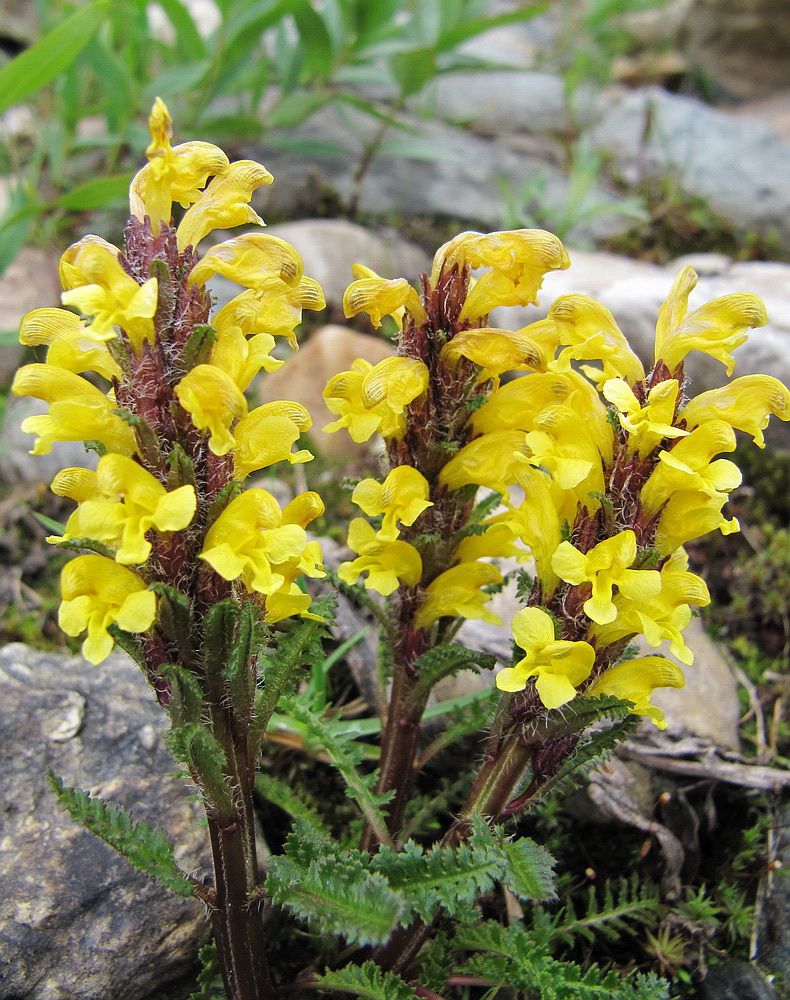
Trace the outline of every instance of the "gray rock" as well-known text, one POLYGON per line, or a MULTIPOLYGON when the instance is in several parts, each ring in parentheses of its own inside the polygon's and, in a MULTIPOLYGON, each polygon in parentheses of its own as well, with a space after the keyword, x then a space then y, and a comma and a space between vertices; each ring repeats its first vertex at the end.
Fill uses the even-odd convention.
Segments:
POLYGON ((201 811, 181 779, 173 776, 174 763, 162 744, 167 721, 137 668, 124 654, 116 653, 97 668, 79 658, 39 652, 17 643, 0 649, 0 776, 3 810, 0 844, 0 999, 7 1000, 106 1000, 110 997, 141 1000, 193 967, 198 947, 208 936, 208 924, 197 901, 181 899, 139 872, 59 809, 46 777, 48 767, 68 785, 76 785, 133 811, 134 817, 165 828, 177 848, 177 859, 186 870, 194 871, 207 862, 205 827, 200 825, 201 811))
POLYGON ((655 86, 625 93, 587 134, 595 147, 611 155, 613 169, 632 185, 648 178, 664 178, 687 194, 704 199, 711 209, 744 230, 777 235, 786 246, 790 244, 790 146, 779 140, 775 132, 758 122, 740 120, 689 97, 670 94, 655 86))
POLYGON ((756 967, 746 961, 727 961, 722 964, 710 966, 702 986, 702 1000, 778 1000, 779 994, 756 967))
POLYGON ((771 869, 764 873, 756 906, 757 918, 757 957, 762 967, 776 976, 786 989, 790 983, 790 883, 786 872, 790 864, 790 802, 785 796, 784 801, 775 802, 772 806, 771 856, 769 860, 776 860, 783 866, 775 871, 771 869))
MULTIPOLYGON (((425 215, 456 220, 458 224, 491 229, 501 228, 506 205, 502 187, 518 193, 530 175, 540 171, 545 178, 542 200, 546 205, 562 207, 568 201, 568 180, 564 173, 546 159, 545 143, 520 152, 433 120, 407 120, 405 130, 393 129, 379 149, 357 192, 354 176, 365 145, 374 133, 375 124, 363 114, 329 108, 314 116, 297 130, 299 136, 318 149, 343 144, 346 151, 330 158, 280 152, 270 146, 251 146, 244 154, 263 161, 276 177, 276 183, 259 192, 255 204, 263 217, 283 218, 314 213, 328 197, 349 205, 358 196, 358 209, 379 218, 393 212, 410 217, 425 215)), ((625 221, 625 199, 600 187, 595 196, 611 206, 611 213, 580 221, 573 231, 576 240, 594 243, 625 231, 631 224, 625 221)))
POLYGON ((790 6, 783 0, 740 0, 736 5, 727 0, 695 0, 690 6, 683 27, 682 35, 684 52, 694 68, 705 76, 711 86, 731 97, 750 98, 760 97, 787 86, 790 54, 790 6))

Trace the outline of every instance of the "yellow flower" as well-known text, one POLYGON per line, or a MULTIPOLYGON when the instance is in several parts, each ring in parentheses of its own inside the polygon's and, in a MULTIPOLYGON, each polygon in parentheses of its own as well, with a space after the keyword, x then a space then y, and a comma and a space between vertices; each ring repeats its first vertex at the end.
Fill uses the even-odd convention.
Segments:
MULTIPOLYGON (((120 252, 118 248, 101 237, 91 234, 87 234, 64 251, 60 259, 58 268, 60 283, 63 290, 70 290, 81 286, 86 283, 84 276, 78 263, 78 257, 87 246, 100 247, 110 255, 117 259, 120 252)), ((92 334, 97 341, 111 339, 116 335, 114 331, 105 332, 100 336, 96 335, 96 330, 91 330, 92 334)))
POLYGON ((275 347, 274 337, 262 332, 247 339, 239 326, 219 327, 215 326, 218 337, 212 349, 210 363, 226 372, 243 393, 262 369, 269 373, 281 367, 283 362, 271 357, 270 351, 275 347))
POLYGON ((169 492, 153 475, 132 459, 121 455, 110 453, 100 459, 96 472, 95 482, 102 499, 87 499, 81 503, 78 514, 81 534, 117 547, 115 560, 124 565, 144 563, 150 555, 151 544, 144 535, 152 528, 161 533, 177 531, 186 528, 191 521, 196 508, 195 487, 186 485, 169 492))
POLYGON ((620 424, 628 432, 631 445, 638 453, 640 458, 645 458, 665 438, 676 438, 684 436, 689 432, 673 426, 679 388, 678 380, 670 379, 658 383, 649 390, 646 404, 642 406, 630 386, 622 379, 609 379, 602 386, 602 395, 618 409, 620 424))
POLYGON ((466 445, 445 464, 439 475, 439 483, 456 492, 468 483, 484 487, 509 497, 509 487, 516 482, 520 466, 518 454, 526 451, 523 431, 505 429, 488 433, 474 439, 466 445))
POLYGON ((206 561, 220 576, 229 581, 240 578, 248 590, 268 595, 275 594, 284 584, 292 582, 277 567, 293 559, 300 560, 308 544, 305 529, 295 523, 283 523, 282 512, 274 497, 264 489, 249 489, 229 503, 208 531, 200 558, 206 561))
POLYGON ((221 369, 209 364, 201 364, 192 369, 174 388, 180 404, 190 415, 195 428, 210 432, 209 448, 216 456, 224 455, 234 447, 235 442, 229 428, 234 418, 244 417, 247 413, 247 405, 244 395, 228 374, 221 369))
POLYGON ((479 534, 469 535, 463 538, 455 550, 452 558, 459 563, 470 563, 478 559, 514 557, 520 561, 525 561, 529 555, 514 544, 517 534, 514 525, 501 514, 485 522, 485 530, 479 534))
POLYGON ((149 117, 149 128, 152 140, 146 151, 149 163, 141 169, 133 179, 130 189, 130 213, 140 221, 149 216, 154 236, 158 233, 162 222, 170 223, 172 202, 177 202, 185 208, 197 200, 209 176, 225 173, 229 165, 228 158, 220 148, 204 142, 189 142, 172 147, 170 141, 172 134, 172 119, 164 102, 157 96, 149 117))
POLYGON ((499 376, 508 371, 545 371, 547 361, 538 345, 522 333, 486 327, 460 332, 443 347, 440 358, 450 367, 456 366, 461 357, 465 357, 481 368, 477 381, 495 380, 495 390, 499 385, 499 376))
POLYGON ((683 640, 682 632, 688 625, 691 619, 690 605, 701 607, 710 603, 710 597, 707 587, 702 579, 694 574, 678 568, 675 560, 669 560, 660 572, 661 591, 647 602, 633 602, 620 593, 614 597, 613 601, 617 609, 617 618, 611 623, 594 627, 592 633, 599 646, 608 645, 628 636, 642 634, 650 646, 657 647, 663 640, 671 640, 670 651, 683 663, 689 665, 693 662, 693 654, 683 640))
MULTIPOLYGON (((672 554, 678 547, 717 529, 725 536, 740 530, 740 525, 736 517, 728 520, 720 513, 727 498, 727 494, 718 492, 711 496, 709 492, 689 490, 684 491, 673 492, 661 511, 654 541, 654 545, 662 555, 672 554)), ((740 482, 740 473, 732 463, 724 462, 724 466, 731 466, 734 471, 731 482, 734 482, 736 472, 740 482)))
POLYGON ((32 396, 50 403, 48 414, 31 416, 22 421, 22 432, 37 434, 35 446, 30 453, 35 455, 49 454, 53 441, 100 441, 108 450, 129 455, 136 450, 136 440, 132 428, 119 416, 113 412, 114 402, 85 379, 71 372, 45 364, 26 365, 16 372, 11 391, 20 396, 32 396))
POLYGON ((735 435, 730 425, 720 420, 709 420, 699 426, 688 435, 677 442, 671 450, 662 451, 659 455, 659 462, 642 490, 641 498, 644 509, 650 515, 655 514, 675 492, 696 492, 720 501, 719 509, 730 491, 741 483, 741 473, 735 464, 727 460, 712 461, 713 457, 723 451, 732 451, 735 447, 735 435))
POLYGON ((552 566, 552 557, 561 541, 562 522, 553 493, 556 488, 546 473, 530 466, 522 466, 518 472, 518 484, 523 487, 525 498, 518 506, 492 520, 505 522, 529 549, 535 562, 536 572, 541 585, 541 593, 544 600, 550 598, 557 586, 558 578, 552 566))
POLYGON ((666 301, 660 311, 656 334, 655 361, 661 360, 673 373, 690 352, 695 349, 707 354, 725 365, 728 377, 732 375, 735 365, 731 352, 746 341, 748 328, 766 325, 767 316, 764 304, 756 295, 742 293, 728 295, 712 300, 687 316, 688 296, 697 283, 697 277, 692 268, 687 267, 680 272, 666 301))
POLYGON ((330 378, 323 393, 328 409, 340 418, 322 428, 328 434, 345 427, 356 443, 367 441, 377 430, 382 437, 400 438, 407 428, 403 413, 406 407, 425 393, 428 386, 428 370, 421 361, 406 357, 390 357, 374 366, 360 358, 353 362, 351 371, 342 372, 330 378))
POLYGON ((255 471, 268 467, 277 462, 287 460, 290 464, 309 462, 314 457, 309 450, 303 449, 293 452, 292 447, 302 433, 311 427, 312 421, 307 410, 298 403, 287 401, 275 401, 258 407, 237 423, 233 431, 234 445, 235 477, 241 479, 255 471))
POLYGON ((505 383, 492 392, 485 403, 471 414, 469 423, 477 435, 503 429, 533 430, 536 417, 549 406, 564 403, 573 390, 571 381, 567 376, 550 373, 534 373, 505 383))
POLYGON ((272 336, 286 337, 291 348, 297 351, 298 345, 294 332, 301 321, 303 309, 322 310, 326 304, 322 289, 314 279, 302 276, 297 284, 291 285, 278 278, 271 278, 260 288, 247 289, 231 300, 214 318, 215 327, 238 325, 247 336, 262 333, 272 336))
POLYGON ((44 345, 48 346, 46 362, 52 366, 66 369, 76 374, 92 370, 109 380, 120 375, 120 369, 109 352, 103 341, 115 335, 113 330, 108 337, 96 338, 92 326, 88 326, 72 312, 58 308, 43 308, 34 310, 23 317, 20 327, 19 338, 20 343, 34 347, 44 345))
POLYGON ((234 161, 222 174, 214 176, 200 196, 187 211, 177 229, 178 247, 182 250, 189 246, 196 248, 202 239, 212 230, 231 228, 245 224, 263 225, 263 221, 249 204, 253 191, 261 186, 272 183, 273 177, 265 167, 251 160, 234 161))
POLYGON ((145 581, 132 571, 102 556, 92 554, 79 556, 64 566, 61 577, 62 601, 59 612, 59 625, 69 636, 78 636, 87 628, 88 635, 82 646, 83 655, 91 663, 98 664, 111 653, 114 641, 107 629, 114 623, 124 631, 138 633, 147 631, 153 623, 156 613, 156 598, 154 593, 148 590, 145 581))
POLYGON ((577 641, 556 640, 554 622, 549 614, 537 607, 527 607, 517 612, 512 621, 513 640, 525 651, 525 656, 512 667, 505 668, 497 674, 496 683, 500 690, 514 692, 523 690, 530 678, 535 677, 538 696, 545 708, 558 709, 576 696, 576 688, 590 675, 595 659, 595 651, 587 642, 577 641))
POLYGON ((348 286, 343 297, 343 309, 346 317, 351 317, 363 312, 368 313, 374 327, 380 328, 383 315, 393 315, 399 320, 405 308, 419 325, 427 321, 427 316, 416 291, 405 278, 393 279, 383 279, 368 269, 364 268, 365 275, 354 274, 358 278, 348 286))
MULTIPOLYGON (((86 501, 98 501, 103 499, 96 482, 96 471, 76 467, 72 467, 60 471, 53 480, 50 487, 51 491, 57 495, 72 499, 80 505, 86 501)), ((85 537, 85 533, 80 526, 79 511, 79 506, 70 516, 67 522, 62 536, 47 536, 47 543, 56 544, 62 541, 85 537)))
POLYGON ((553 235, 544 230, 520 230, 488 233, 464 232, 441 247, 435 254, 431 276, 431 285, 435 287, 441 274, 449 272, 453 266, 473 268, 491 268, 471 288, 460 315, 460 320, 479 320, 497 306, 524 306, 535 302, 546 271, 568 268, 570 261, 560 241, 553 235))
POLYGON ((91 317, 90 328, 95 339, 110 339, 114 334, 114 326, 122 327, 137 353, 141 352, 143 340, 154 340, 153 317, 157 307, 157 278, 150 278, 140 285, 122 268, 116 256, 101 246, 86 245, 79 251, 73 264, 75 275, 79 275, 81 284, 63 292, 61 296, 63 304, 75 307, 84 317, 91 317))
POLYGON ((212 248, 195 266, 190 273, 189 283, 202 286, 213 274, 220 274, 229 280, 250 289, 261 291, 272 278, 282 281, 291 286, 297 285, 303 275, 303 262, 297 251, 286 241, 266 233, 252 232, 243 234, 223 242, 212 248))
POLYGON ((682 670, 670 661, 658 656, 649 656, 625 661, 603 672, 584 693, 590 697, 608 695, 633 703, 632 713, 649 717, 658 728, 663 730, 668 726, 661 711, 650 703, 650 697, 654 689, 661 687, 683 688, 685 683, 682 670))
POLYGON ((654 570, 630 569, 637 555, 636 537, 633 531, 625 530, 600 542, 584 554, 567 541, 560 543, 552 558, 552 565, 559 578, 573 585, 579 585, 589 581, 592 587, 592 595, 584 604, 584 611, 591 620, 602 625, 614 621, 618 613, 612 599, 614 586, 628 599, 635 602, 648 602, 661 591, 660 573, 654 570))
POLYGON ((384 541, 393 541, 399 536, 398 521, 407 526, 412 525, 422 512, 434 504, 427 499, 429 494, 429 485, 425 477, 417 470, 405 464, 392 469, 381 485, 373 478, 365 479, 358 483, 352 495, 352 500, 369 516, 383 515, 382 527, 377 533, 378 537, 384 541))
POLYGON ((423 601, 414 619, 415 627, 425 629, 442 617, 459 617, 467 619, 480 619, 494 625, 501 625, 501 618, 484 607, 492 596, 482 591, 481 587, 501 583, 502 577, 497 567, 485 562, 464 562, 449 569, 437 576, 426 588, 423 601))
POLYGON ((584 295, 567 295, 557 299, 549 311, 548 317, 556 326, 560 343, 564 348, 556 359, 549 364, 549 370, 560 373, 570 371, 572 360, 593 360, 602 362, 603 368, 601 373, 588 366, 582 366, 585 373, 594 381, 620 377, 631 383, 639 381, 645 377, 643 366, 632 350, 610 311, 598 302, 584 295))
MULTIPOLYGON (((579 414, 565 405, 546 408, 535 421, 535 429, 527 433, 524 439, 529 453, 519 460, 534 466, 547 469, 556 483, 569 494, 570 505, 574 510, 577 501, 593 509, 597 508, 599 501, 589 495, 595 492, 602 492, 604 488, 602 456, 590 429, 593 419, 592 413, 587 424, 580 420, 579 414)), ((611 457, 611 431, 609 431, 609 453, 606 457, 611 457)), ((575 516, 574 511, 566 510, 565 515, 575 516)))
POLYGON ((722 387, 704 392, 690 400, 681 413, 689 428, 694 428, 709 420, 723 420, 733 427, 752 435, 756 444, 762 449, 765 445, 763 431, 768 425, 771 414, 784 421, 790 420, 790 390, 772 376, 758 374, 741 377, 722 387))
POLYGON ((414 547, 403 541, 385 541, 377 536, 372 526, 362 518, 353 518, 349 525, 348 546, 359 555, 355 560, 341 563, 338 569, 338 575, 342 581, 350 585, 355 583, 364 572, 368 575, 364 586, 386 596, 392 593, 403 583, 413 587, 419 582, 422 572, 422 563, 419 553, 414 547))

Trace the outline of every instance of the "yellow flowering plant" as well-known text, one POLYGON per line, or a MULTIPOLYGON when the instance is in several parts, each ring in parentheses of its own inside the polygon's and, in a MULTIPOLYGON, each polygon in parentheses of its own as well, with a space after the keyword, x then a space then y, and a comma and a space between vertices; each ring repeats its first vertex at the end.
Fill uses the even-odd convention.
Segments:
MULTIPOLYGON (((582 761, 609 750, 644 717, 661 729, 668 724, 650 697, 658 687, 683 687, 682 667, 659 654, 629 658, 628 647, 641 636, 654 649, 665 639, 681 664, 692 662, 682 634, 694 609, 710 601, 705 584, 689 570, 682 545, 710 530, 738 530, 721 511, 741 476, 734 464, 717 456, 734 450, 734 428, 752 434, 759 447, 770 416, 790 419, 790 391, 769 376, 749 376, 688 400, 683 362, 691 350, 705 351, 733 371, 732 352, 766 313, 754 295, 728 295, 689 313, 694 273, 683 269, 658 316, 654 364, 647 372, 609 311, 584 295, 563 296, 541 321, 513 332, 490 325, 493 308, 534 303, 545 273, 571 264, 559 239, 541 230, 460 234, 438 250, 419 292, 405 278, 385 279, 359 264, 343 301, 348 316, 366 312, 376 327, 389 315, 398 323, 397 354, 375 365, 360 359, 329 381, 324 396, 334 419, 324 430, 384 441, 383 469, 357 483, 351 498, 363 514, 348 525, 350 557, 328 572, 308 527, 325 511, 319 494, 305 490, 283 507, 268 489, 244 486, 247 477, 278 462, 305 463, 313 457, 297 440, 312 425, 306 408, 286 400, 249 408, 246 392, 259 372, 276 370, 275 337, 293 346, 302 310, 323 308, 323 295, 290 245, 257 229, 217 244, 198 259, 197 244, 214 229, 262 224, 249 199, 273 178, 264 167, 197 141, 173 146, 170 113, 159 99, 151 111, 148 161, 133 179, 123 247, 86 235, 63 254, 60 267, 64 309, 37 309, 22 321, 21 342, 46 349, 46 360, 19 369, 12 391, 44 400, 48 413, 26 418, 35 456, 59 441, 83 441, 99 462, 58 472, 51 489, 77 505, 63 530, 48 541, 79 553, 62 571, 60 624, 96 665, 117 645, 137 661, 171 723, 168 746, 203 797, 214 864, 207 878, 181 870, 166 839, 129 819, 119 835, 116 812, 53 779, 60 803, 136 864, 179 893, 202 901, 212 921, 219 970, 227 1000, 265 1000, 303 990, 381 998, 440 997, 450 973, 427 944, 497 882, 532 904, 554 896, 551 858, 529 838, 511 839, 501 830, 582 761), (418 843, 404 832, 420 766, 424 718, 437 683, 462 669, 495 667, 493 658, 465 648, 456 635, 466 619, 506 627, 490 600, 507 583, 501 559, 515 562, 522 606, 511 618, 514 655, 490 684, 499 701, 486 727, 483 759, 469 769, 468 798, 443 826, 418 843), (307 581, 326 577, 377 616, 389 686, 377 719, 345 722, 328 707, 319 641, 332 601, 311 598, 307 581), (282 729, 284 720, 341 775, 360 822, 336 824, 271 773, 255 778, 264 739, 282 729), (271 902, 306 922, 322 942, 295 981, 266 942, 264 905, 271 902), (254 790, 294 819, 281 854, 271 855, 262 876, 256 849, 254 790), (245 289, 213 317, 206 282, 219 273, 245 289), (357 740, 379 724, 380 748, 357 740)), ((564 981, 564 965, 536 942, 525 989, 535 995, 564 981)), ((580 994, 565 985, 556 996, 620 996, 620 979, 592 969, 580 994)), ((644 1000, 665 995, 658 980, 628 976, 623 995, 644 1000)))

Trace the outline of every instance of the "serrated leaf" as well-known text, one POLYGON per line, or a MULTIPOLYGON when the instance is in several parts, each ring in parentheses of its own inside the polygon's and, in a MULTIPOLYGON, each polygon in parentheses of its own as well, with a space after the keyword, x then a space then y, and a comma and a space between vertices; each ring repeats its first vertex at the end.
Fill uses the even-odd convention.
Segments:
POLYGON ((285 843, 285 854, 269 859, 266 889, 276 903, 285 906, 319 932, 343 937, 348 943, 362 946, 383 943, 394 930, 406 908, 402 895, 392 890, 384 877, 369 870, 370 855, 358 851, 343 849, 319 836, 313 828, 298 821, 285 843))
POLYGON ((293 820, 298 820, 317 831, 328 839, 329 833, 319 812, 288 784, 269 774, 259 773, 255 777, 254 787, 255 793, 273 803, 291 816, 293 820))
POLYGON ((470 650, 456 643, 444 643, 434 647, 419 657, 415 664, 419 677, 418 688, 421 693, 432 688, 443 678, 454 675, 462 671, 477 671, 494 668, 497 660, 492 655, 470 650))
POLYGON ((110 11, 109 0, 96 0, 74 13, 36 43, 9 62, 0 71, 0 114, 39 90, 66 70, 91 39, 94 33, 110 11))
POLYGON ((427 851, 413 841, 408 842, 400 853, 385 847, 371 859, 371 867, 384 875, 391 886, 402 893, 411 911, 428 924, 442 907, 453 917, 478 899, 479 895, 490 890, 503 873, 503 859, 501 853, 491 849, 491 842, 478 844, 473 841, 455 848, 436 846, 427 851))
POLYGON ((546 849, 527 837, 514 840, 503 840, 500 846, 506 857, 507 862, 501 882, 520 899, 530 901, 551 899, 557 896, 553 874, 554 859, 546 849))
POLYGON ((155 878, 177 894, 184 897, 193 896, 193 885, 184 873, 180 871, 174 859, 174 847, 161 827, 151 827, 144 821, 134 822, 130 813, 121 807, 93 798, 81 789, 68 787, 50 771, 49 780, 61 806, 68 811, 71 816, 128 860, 133 867, 155 878))
POLYGON ((349 964, 338 970, 334 970, 316 977, 317 982, 327 990, 341 992, 365 998, 365 1000, 414 1000, 418 995, 412 987, 396 974, 382 971, 373 961, 368 961, 359 966, 349 964))

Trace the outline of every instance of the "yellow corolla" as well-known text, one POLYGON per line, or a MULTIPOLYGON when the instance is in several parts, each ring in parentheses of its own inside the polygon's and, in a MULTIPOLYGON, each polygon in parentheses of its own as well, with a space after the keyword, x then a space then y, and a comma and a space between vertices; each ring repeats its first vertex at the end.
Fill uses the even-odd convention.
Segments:
POLYGON ((216 455, 220 456, 228 453, 235 446, 235 440, 229 429, 234 419, 247 416, 247 404, 244 395, 228 373, 212 364, 200 364, 193 369, 174 387, 179 403, 190 415, 196 429, 210 432, 209 448, 216 455))
POLYGON ((523 690, 531 678, 536 678, 536 690, 543 705, 550 709, 559 708, 576 696, 578 686, 590 675, 595 659, 595 651, 591 645, 582 641, 556 640, 553 618, 538 606, 520 609, 513 618, 512 629, 515 642, 526 654, 512 667, 502 669, 496 676, 496 684, 500 690, 515 692, 523 690))
POLYGON ((184 208, 196 201, 210 176, 223 173, 229 166, 228 158, 221 149, 208 143, 194 141, 171 147, 172 119, 165 103, 157 96, 149 117, 150 144, 145 152, 149 161, 135 176, 130 187, 130 213, 141 222, 146 216, 150 218, 153 233, 158 234, 162 222, 168 224, 171 219, 172 202, 179 202, 184 208))
POLYGON ((129 338, 136 352, 140 353, 144 340, 152 341, 154 336, 153 317, 157 307, 157 279, 153 277, 140 284, 123 269, 116 256, 102 246, 86 245, 78 253, 72 266, 81 283, 63 292, 61 298, 64 305, 75 307, 84 317, 91 319, 89 325, 96 339, 111 339, 115 334, 114 326, 122 328, 129 338))
POLYGON ((584 693, 590 697, 609 695, 633 703, 632 712, 650 718, 659 729, 666 729, 668 725, 661 711, 649 702, 654 689, 661 687, 683 688, 685 684, 682 670, 672 662, 659 656, 648 656, 625 661, 603 672, 584 693))
POLYGON ((12 393, 21 396, 32 396, 47 402, 50 406, 47 414, 30 416, 23 421, 21 427, 23 432, 37 435, 31 455, 49 454, 53 441, 100 441, 108 450, 129 455, 136 450, 136 440, 133 429, 116 413, 114 401, 85 379, 69 371, 47 364, 31 364, 18 369, 12 384, 12 393))
POLYGON ((349 585, 356 583, 363 573, 368 573, 364 586, 385 596, 392 593, 403 583, 413 587, 419 582, 422 572, 422 562, 418 550, 402 540, 386 541, 378 537, 372 526, 362 518, 353 518, 349 525, 348 546, 359 555, 356 559, 341 563, 338 569, 338 577, 349 585))
POLYGON ((373 517, 383 515, 382 525, 377 534, 379 538, 385 541, 394 541, 400 533, 397 522, 410 527, 423 511, 434 504, 428 500, 429 485, 426 479, 418 470, 406 465, 393 468, 381 484, 371 478, 364 479, 357 484, 352 495, 352 501, 369 516, 373 517))
POLYGON ((568 541, 564 541, 559 545, 552 558, 552 566, 559 578, 572 585, 591 584, 592 594, 584 603, 584 611, 591 620, 602 625, 614 621, 617 615, 617 609, 612 599, 614 586, 631 601, 647 603, 661 591, 660 573, 655 570, 631 569, 637 554, 636 536, 632 530, 624 530, 609 538, 605 538, 586 553, 582 553, 568 541))
POLYGON ((790 420, 790 391, 777 379, 767 375, 755 374, 738 378, 724 386, 704 392, 690 400, 681 414, 690 429, 711 420, 720 420, 739 430, 751 434, 758 447, 763 448, 765 444, 763 432, 767 426, 772 415, 784 421, 790 420))
POLYGON ((276 567, 288 564, 290 560, 300 560, 308 544, 304 528, 294 523, 283 523, 282 512, 274 497, 264 489, 249 489, 231 501, 207 532, 201 557, 221 576, 229 582, 240 578, 248 590, 268 595, 273 594, 290 581, 276 567))
POLYGON ((424 323, 427 317, 418 294, 405 278, 387 279, 380 277, 368 269, 355 264, 355 275, 357 279, 348 286, 343 297, 343 309, 346 317, 353 317, 362 312, 367 312, 374 327, 379 328, 383 317, 392 314, 399 322, 404 310, 408 311, 418 324, 424 323))
POLYGON ((416 628, 427 628, 441 617, 459 617, 467 619, 480 619, 491 624, 501 625, 501 617, 485 608, 492 595, 482 591, 483 587, 500 583, 503 578, 498 569, 489 562, 462 562, 440 574, 426 588, 423 601, 414 620, 416 628))
POLYGON ((749 328, 764 326, 768 319, 765 307, 759 296, 746 293, 731 294, 712 300, 691 313, 687 314, 689 294, 697 284, 697 276, 690 266, 680 272, 666 301, 660 311, 656 330, 655 361, 662 361, 672 373, 692 350, 698 350, 720 361, 726 367, 728 377, 732 375, 736 363, 731 352, 746 341, 749 328))
POLYGON ((156 598, 154 593, 148 590, 145 581, 132 571, 103 556, 91 554, 79 556, 65 566, 61 575, 62 601, 59 612, 59 625, 69 636, 77 636, 87 629, 88 635, 82 646, 83 655, 91 663, 98 664, 111 653, 114 641, 107 628, 114 623, 122 630, 134 633, 145 632, 150 628, 156 615, 156 598))
POLYGON ((149 530, 166 533, 182 530, 190 524, 196 508, 196 497, 193 485, 185 485, 169 492, 153 475, 132 459, 122 455, 110 453, 103 456, 98 463, 95 480, 101 499, 86 499, 79 507, 79 528, 84 537, 95 539, 116 547, 115 557, 117 562, 128 565, 144 563, 150 555, 152 545, 145 536, 149 530))

